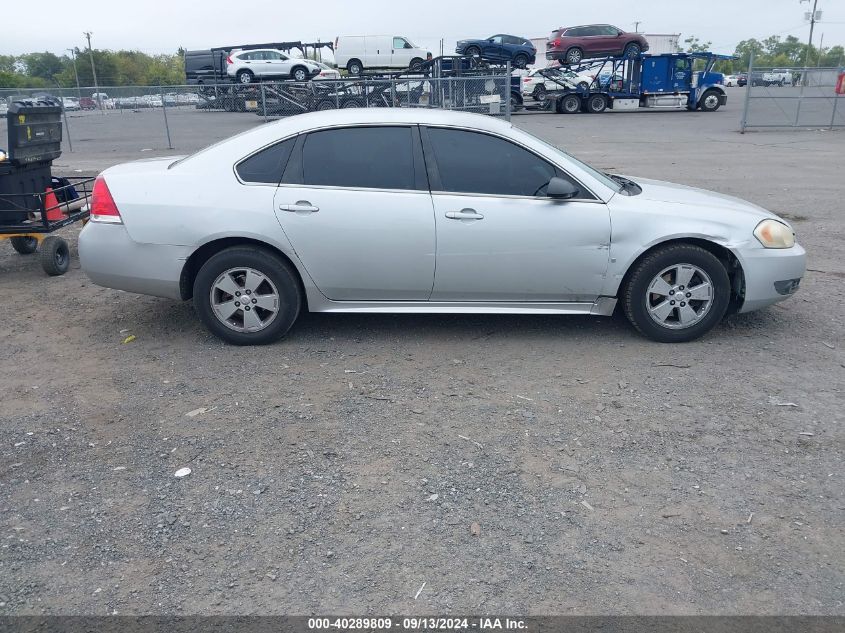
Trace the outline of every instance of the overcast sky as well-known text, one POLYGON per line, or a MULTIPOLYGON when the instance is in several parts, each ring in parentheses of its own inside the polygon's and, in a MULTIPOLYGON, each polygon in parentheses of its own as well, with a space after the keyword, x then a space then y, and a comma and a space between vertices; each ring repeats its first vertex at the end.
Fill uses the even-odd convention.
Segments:
MULTIPOLYGON (((503 32, 530 37, 547 36, 552 29, 562 25, 611 23, 625 30, 634 30, 634 21, 640 21, 639 30, 646 33, 682 33, 682 40, 691 34, 711 43, 715 52, 733 53, 736 43, 744 39, 793 34, 806 41, 809 28, 803 19, 809 5, 796 0, 588 0, 583 2, 491 0, 472 2, 457 0, 343 0, 238 2, 233 0, 112 0, 40 0, 32 3, 8 0, 0 13, 7 26, 0 36, 0 54, 17 54, 46 50, 61 54, 69 47, 85 47, 84 31, 92 31, 94 48, 133 49, 151 53, 173 52, 180 46, 190 49, 255 42, 333 40, 337 35, 368 34, 404 35, 436 53, 439 39, 444 37, 450 49, 458 38, 481 37, 503 32)), ((824 32, 824 45, 845 44, 845 0, 819 0, 819 9, 825 13, 814 34, 815 45, 824 32)))

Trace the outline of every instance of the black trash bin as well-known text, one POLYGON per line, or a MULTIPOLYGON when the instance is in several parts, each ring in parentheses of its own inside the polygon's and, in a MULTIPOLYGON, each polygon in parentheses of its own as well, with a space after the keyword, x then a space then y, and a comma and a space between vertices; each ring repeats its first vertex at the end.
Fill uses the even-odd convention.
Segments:
POLYGON ((0 162, 0 226, 18 224, 27 219, 30 213, 42 211, 42 200, 39 196, 51 185, 51 161, 61 155, 62 125, 61 117, 62 109, 59 103, 51 99, 15 100, 9 107, 7 118, 8 137, 7 160, 0 162))

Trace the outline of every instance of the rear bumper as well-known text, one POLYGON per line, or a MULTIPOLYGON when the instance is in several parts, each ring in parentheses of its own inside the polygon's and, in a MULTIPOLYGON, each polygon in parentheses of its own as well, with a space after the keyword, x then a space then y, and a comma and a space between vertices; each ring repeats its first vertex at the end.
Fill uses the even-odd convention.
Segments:
POLYGON ((789 249, 771 249, 757 248, 740 251, 737 255, 743 268, 745 279, 745 297, 739 312, 748 312, 762 308, 787 299, 797 291, 806 270, 806 251, 798 244, 789 249))
POLYGON ((180 275, 190 251, 190 247, 139 243, 132 240, 123 224, 107 224, 89 221, 80 233, 78 241, 79 256, 83 271, 96 285, 137 293, 181 300, 180 287, 180 275))

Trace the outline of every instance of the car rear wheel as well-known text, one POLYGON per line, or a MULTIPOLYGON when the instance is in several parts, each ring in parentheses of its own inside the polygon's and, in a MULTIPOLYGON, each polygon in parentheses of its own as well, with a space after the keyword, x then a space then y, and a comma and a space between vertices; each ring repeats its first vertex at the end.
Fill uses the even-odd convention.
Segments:
POLYGON ((341 108, 345 109, 348 108, 358 108, 363 107, 363 103, 359 100, 355 99, 350 99, 345 101, 341 103, 341 108))
POLYGON ((347 70, 350 75, 361 75, 363 71, 363 66, 360 60, 353 59, 348 62, 347 66, 347 70))
POLYGON ((237 72, 236 78, 239 84, 249 84, 254 82, 254 77, 253 73, 249 70, 244 69, 237 72))
POLYGON ((707 333, 717 325, 726 312, 730 297, 730 281, 723 263, 706 249, 690 244, 675 244, 658 249, 636 264, 622 292, 623 308, 628 319, 639 332, 653 340, 666 343, 691 341, 707 333))
POLYGON ((547 97, 547 91, 544 85, 541 84, 536 86, 532 94, 532 96, 536 101, 540 102, 544 102, 547 97))
POLYGON ((566 64, 576 64, 580 63, 583 58, 583 52, 580 48, 574 47, 568 50, 565 57, 566 64))
POLYGON ((285 335, 293 325, 301 309, 302 300, 297 276, 288 263, 269 250, 253 246, 235 246, 224 250, 211 257, 200 269, 194 283, 194 303, 200 318, 212 333, 229 343, 237 345, 255 345, 271 343, 285 335))
POLYGON ((315 109, 319 111, 330 110, 336 108, 336 102, 329 100, 325 100, 318 102, 315 109))
POLYGON ((623 56, 627 58, 635 58, 641 54, 641 48, 639 44, 633 43, 629 43, 624 50, 623 56))
POLYGON ((513 61, 515 67, 521 69, 525 68, 528 64, 528 57, 523 54, 518 54, 513 61))

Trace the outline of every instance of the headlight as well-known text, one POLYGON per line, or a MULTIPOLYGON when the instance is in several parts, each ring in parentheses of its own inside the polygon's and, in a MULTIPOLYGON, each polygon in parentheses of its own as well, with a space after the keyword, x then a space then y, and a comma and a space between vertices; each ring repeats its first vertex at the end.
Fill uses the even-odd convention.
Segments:
POLYGON ((754 235, 765 248, 790 248, 794 246, 795 241, 792 229, 783 223, 772 219, 768 219, 760 222, 754 230, 754 235))

